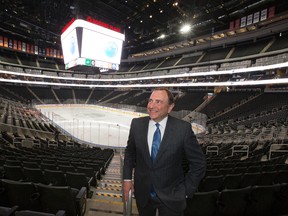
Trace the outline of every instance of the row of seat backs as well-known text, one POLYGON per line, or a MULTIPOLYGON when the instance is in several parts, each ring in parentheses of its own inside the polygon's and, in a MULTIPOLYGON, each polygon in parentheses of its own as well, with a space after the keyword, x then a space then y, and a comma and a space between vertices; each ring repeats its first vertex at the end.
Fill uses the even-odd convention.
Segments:
POLYGON ((41 212, 38 211, 24 210, 19 211, 18 208, 18 206, 13 206, 10 208, 11 207, 0 206, 0 215, 3 216, 66 216, 66 215, 65 211, 61 210, 57 211, 56 214, 41 212))
POLYGON ((238 189, 256 185, 260 186, 263 185, 270 185, 275 184, 288 183, 288 170, 284 170, 282 171, 277 171, 252 173, 238 174, 232 174, 213 176, 207 176, 202 179, 198 188, 199 192, 206 192, 215 190, 219 190, 220 191, 224 189, 238 189))
POLYGON ((76 172, 75 170, 71 171, 54 170, 46 169, 45 168, 43 172, 40 168, 27 168, 25 167, 23 168, 19 166, 14 166, 4 165, 4 169, 3 178, 4 178, 17 181, 30 181, 36 183, 50 184, 59 186, 63 186, 67 185, 67 176, 71 177, 72 173, 76 173, 80 174, 80 173, 88 178, 92 178, 91 185, 96 186, 97 186, 97 180, 101 177, 98 172, 95 172, 92 168, 80 167, 79 167, 76 172), (68 176, 67 173, 71 173, 68 176))
POLYGON ((212 169, 207 166, 206 175, 215 175, 224 174, 241 173, 250 172, 248 173, 255 172, 260 172, 273 171, 278 170, 276 171, 283 170, 288 170, 288 164, 275 164, 277 165, 272 164, 270 165, 257 165, 245 166, 241 166, 227 167, 223 168, 220 165, 218 169, 215 165, 212 169))
MULTIPOLYGON (((93 194, 92 190, 90 190, 91 186, 97 186, 97 180, 95 174, 92 172, 91 174, 87 173, 66 172, 66 173, 60 170, 44 170, 44 173, 42 170, 35 168, 24 168, 24 174, 19 167, 15 168, 16 167, 10 167, 11 169, 4 175, 5 179, 8 179, 17 181, 39 183, 56 186, 70 186, 71 188, 75 188, 80 190, 82 187, 86 187, 87 193, 87 197, 90 199, 93 194)), ((5 168, 7 172, 7 167, 5 167, 5 168)))
POLYGON ((105 172, 105 167, 97 163, 91 163, 93 162, 88 163, 72 162, 73 163, 68 162, 65 164, 58 164, 57 161, 45 161, 45 160, 40 162, 32 161, 24 161, 16 160, 2 159, 2 164, 0 158, 0 165, 2 166, 7 165, 14 166, 18 166, 30 168, 53 169, 51 170, 53 170, 74 171, 80 168, 92 168, 95 172, 99 172, 99 174, 104 174, 105 172))
POLYGON ((86 209, 86 188, 82 187, 80 190, 72 188, 68 186, 54 186, 41 184, 37 184, 30 182, 24 182, 16 181, 5 179, 1 179, 0 184, 1 184, 1 188, 0 205, 8 207, 18 206, 18 210, 25 210, 38 211, 55 214, 60 210, 64 210, 67 215, 74 216, 84 216, 86 209))
MULTIPOLYGON (((38 164, 42 163, 49 163, 60 165, 70 165, 85 166, 88 164, 98 164, 101 168, 105 167, 105 169, 112 159, 114 155, 114 153, 104 149, 98 154, 97 150, 93 150, 82 148, 73 148, 73 152, 70 152, 72 148, 61 149, 61 147, 49 148, 31 148, 27 150, 22 148, 12 148, 4 146, 1 146, 1 150, 3 150, 2 155, 6 162, 10 160, 12 161, 15 160, 19 161, 20 163, 24 161, 37 162, 38 164), (34 150, 36 152, 30 152, 34 150)), ((11 165, 19 165, 17 164, 8 164, 11 165)), ((1 164, 1 157, 0 162, 1 164)))
POLYGON ((204 216, 233 216, 269 216, 288 215, 288 184, 273 184, 275 185, 257 186, 249 187, 238 189, 225 189, 220 192, 216 190, 207 192, 199 192, 195 193, 193 197, 187 200, 187 207, 185 211, 185 216, 204 216))

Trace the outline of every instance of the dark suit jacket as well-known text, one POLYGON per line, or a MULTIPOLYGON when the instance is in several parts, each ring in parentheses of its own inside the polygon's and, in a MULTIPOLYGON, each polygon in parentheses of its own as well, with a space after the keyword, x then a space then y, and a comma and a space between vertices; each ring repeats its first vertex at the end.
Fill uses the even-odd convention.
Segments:
POLYGON ((123 171, 123 179, 132 179, 133 168, 135 168, 134 179, 134 193, 137 204, 143 207, 147 204, 150 194, 150 188, 152 183, 157 194, 164 204, 175 210, 184 210, 186 206, 186 196, 192 197, 205 173, 206 167, 206 161, 203 152, 198 143, 189 123, 170 116, 168 118, 164 134, 155 162, 152 164, 149 152, 147 139, 148 127, 150 118, 146 117, 136 118, 132 120, 125 155, 123 171), (184 152, 189 163, 190 170, 185 176, 181 165, 184 152))

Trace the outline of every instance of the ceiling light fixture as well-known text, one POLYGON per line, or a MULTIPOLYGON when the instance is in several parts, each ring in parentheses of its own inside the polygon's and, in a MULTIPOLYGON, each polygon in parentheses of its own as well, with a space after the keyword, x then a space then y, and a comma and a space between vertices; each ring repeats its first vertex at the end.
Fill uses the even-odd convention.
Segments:
POLYGON ((191 26, 188 24, 186 24, 182 26, 180 30, 180 32, 184 34, 184 33, 188 33, 191 29, 191 26))
POLYGON ((178 6, 178 2, 174 2, 173 5, 174 7, 178 6))

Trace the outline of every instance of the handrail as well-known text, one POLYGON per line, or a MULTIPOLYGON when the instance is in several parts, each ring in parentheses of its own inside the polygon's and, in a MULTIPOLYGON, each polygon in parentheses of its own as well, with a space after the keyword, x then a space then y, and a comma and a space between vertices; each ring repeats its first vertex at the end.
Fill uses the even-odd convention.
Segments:
MULTIPOLYGON (((124 198, 123 201, 124 205, 123 206, 123 215, 126 216, 131 216, 132 214, 132 192, 130 189, 128 197, 128 201, 124 201, 124 198)), ((120 151, 120 167, 121 167, 120 171, 121 175, 121 179, 123 179, 123 173, 124 157, 124 153, 122 148, 120 151)), ((122 187, 122 191, 123 193, 123 189, 122 187)))
POLYGON ((234 156, 234 153, 246 153, 246 157, 248 158, 249 154, 249 145, 234 145, 232 148, 232 156, 234 156), (240 149, 235 149, 235 148, 239 148, 240 149))
POLYGON ((57 141, 49 140, 48 143, 48 147, 52 146, 53 147, 58 147, 58 142, 57 141))
POLYGON ((22 138, 18 137, 14 137, 13 140, 13 145, 16 146, 17 144, 21 146, 22 138))
POLYGON ((122 180, 123 178, 123 170, 124 160, 123 149, 120 149, 120 176, 122 180))
POLYGON ((128 201, 124 201, 124 205, 123 214, 125 216, 131 216, 132 214, 132 191, 130 190, 129 192, 128 201))
POLYGON ((217 146, 207 146, 206 151, 206 155, 209 153, 216 153, 217 156, 219 153, 219 147, 217 146))
POLYGON ((41 147, 41 144, 39 139, 33 139, 33 146, 41 147))
POLYGON ((273 152, 279 152, 288 153, 288 144, 271 144, 269 151, 268 161, 269 160, 271 160, 271 156, 273 152), (287 147, 287 149, 280 149, 280 147, 287 147), (274 147, 278 147, 277 149, 273 149, 274 147))

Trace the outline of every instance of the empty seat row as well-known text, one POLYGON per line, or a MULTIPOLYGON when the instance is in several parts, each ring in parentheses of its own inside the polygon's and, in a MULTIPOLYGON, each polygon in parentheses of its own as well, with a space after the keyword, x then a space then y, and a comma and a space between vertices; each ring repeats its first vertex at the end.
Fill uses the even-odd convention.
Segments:
POLYGON ((86 209, 86 188, 82 187, 80 190, 72 188, 68 186, 55 186, 40 184, 36 184, 29 182, 12 181, 12 180, 3 179, 0 181, 1 187, 0 206, 2 206, 10 208, 14 206, 18 206, 19 211, 23 210, 27 210, 44 212, 54 214, 61 210, 65 211, 66 215, 75 216, 84 216, 86 209))
POLYGON ((47 169, 54 170, 60 170, 65 171, 63 172, 69 171, 73 172, 78 170, 79 169, 92 169, 93 171, 98 173, 98 176, 100 179, 101 175, 101 174, 105 174, 106 170, 106 167, 99 165, 101 164, 96 163, 74 164, 69 164, 65 165, 61 163, 57 164, 47 163, 42 162, 38 164, 37 162, 27 161, 20 163, 22 162, 17 161, 13 161, 13 163, 7 160, 3 162, 0 158, 0 169, 2 169, 3 171, 4 166, 17 166, 23 168, 38 168, 43 170, 47 169))
POLYGON ((3 165, 12 166, 19 166, 23 168, 39 168, 43 170, 47 169, 54 170, 61 170, 65 172, 68 171, 73 172, 79 169, 93 169, 93 171, 98 173, 100 178, 100 175, 105 173, 105 167, 102 166, 96 162, 95 163, 89 162, 85 163, 81 162, 73 162, 69 163, 69 162, 66 163, 58 161, 49 161, 49 162, 44 160, 42 161, 29 161, 9 160, 0 160, 0 166, 5 166, 3 165))
POLYGON ((4 174, 3 178, 12 180, 25 182, 30 181, 30 182, 46 184, 61 186, 69 185, 68 183, 73 181, 73 178, 79 178, 80 175, 87 179, 86 183, 81 186, 86 186, 88 181, 92 186, 97 186, 97 172, 94 172, 92 168, 81 167, 76 171, 67 171, 65 172, 61 170, 53 170, 45 169, 43 172, 41 169, 37 168, 23 168, 23 169, 19 166, 12 166, 4 165, 4 174))
POLYGON ((11 207, 0 206, 0 215, 3 216, 66 216, 65 211, 61 210, 57 211, 56 214, 47 213, 43 212, 27 210, 18 210, 18 206, 13 206, 10 208, 11 207))
POLYGON ((244 167, 238 166, 240 167, 220 168, 216 169, 218 168, 209 169, 209 167, 207 167, 206 174, 206 176, 220 175, 233 174, 241 174, 248 173, 273 171, 288 170, 288 164, 278 164, 276 165, 272 165, 254 166, 244 167))
POLYGON ((185 210, 185 216, 204 216, 202 215, 209 216, 217 215, 220 216, 229 216, 233 215, 244 216, 272 216, 288 215, 288 184, 273 184, 275 185, 257 186, 249 187, 238 189, 225 189, 220 192, 216 190, 211 191, 207 192, 198 192, 194 194, 192 198, 187 199, 187 207, 185 210))
POLYGON ((281 171, 276 171, 252 173, 238 174, 232 174, 213 176, 208 176, 204 177, 200 183, 199 188, 198 187, 199 192, 206 192, 216 190, 220 191, 226 189, 238 189, 256 185, 271 185, 277 183, 288 183, 288 170, 285 170, 281 171))
MULTIPOLYGON (((248 162, 237 160, 229 160, 226 162, 221 161, 221 163, 215 161, 211 161, 211 163, 208 158, 207 163, 207 168, 213 169, 215 168, 219 169, 220 168, 228 168, 243 167, 248 168, 252 166, 260 166, 261 168, 265 166, 285 166, 288 168, 288 164, 283 164, 285 163, 279 164, 281 163, 276 163, 273 161, 252 161, 248 162)), ((276 168, 278 167, 274 167, 276 168)))
POLYGON ((96 163, 103 167, 107 167, 114 155, 113 150, 109 149, 99 150, 95 148, 87 148, 71 147, 67 148, 67 147, 63 148, 59 146, 60 147, 38 148, 11 148, 9 147, 1 148, 1 154, 4 159, 11 160, 28 161, 40 163, 42 162, 47 163, 59 163, 67 165, 67 164, 74 165, 71 163, 96 163))

